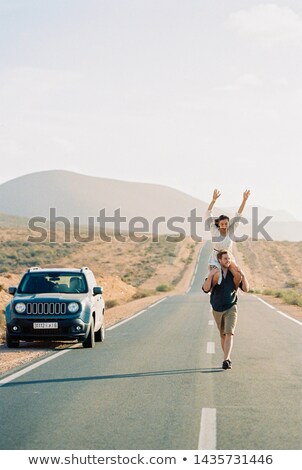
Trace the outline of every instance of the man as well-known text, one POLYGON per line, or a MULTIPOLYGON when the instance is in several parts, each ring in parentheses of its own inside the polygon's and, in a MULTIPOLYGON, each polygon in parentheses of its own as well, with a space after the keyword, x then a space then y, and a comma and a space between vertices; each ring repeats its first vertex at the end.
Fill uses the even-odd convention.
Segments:
POLYGON ((233 337, 237 321, 237 290, 239 286, 244 292, 248 292, 249 286, 246 277, 242 270, 239 267, 233 275, 229 269, 231 262, 231 258, 230 253, 226 250, 220 250, 217 255, 218 260, 222 270, 222 279, 221 284, 218 284, 217 268, 212 268, 202 287, 203 291, 210 294, 210 302, 213 310, 213 315, 220 333, 222 350, 224 354, 224 358, 222 366, 223 369, 232 369, 231 354, 233 343, 233 337))

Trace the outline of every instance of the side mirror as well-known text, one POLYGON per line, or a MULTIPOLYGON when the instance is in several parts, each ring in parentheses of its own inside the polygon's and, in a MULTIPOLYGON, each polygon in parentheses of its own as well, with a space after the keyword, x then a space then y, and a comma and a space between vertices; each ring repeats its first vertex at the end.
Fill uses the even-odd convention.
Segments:
POLYGON ((13 286, 14 287, 9 287, 8 290, 9 294, 14 295, 15 295, 16 291, 17 291, 17 287, 13 286))
POLYGON ((103 294, 103 288, 98 286, 96 287, 94 287, 93 290, 93 295, 96 296, 94 295, 99 295, 103 294))

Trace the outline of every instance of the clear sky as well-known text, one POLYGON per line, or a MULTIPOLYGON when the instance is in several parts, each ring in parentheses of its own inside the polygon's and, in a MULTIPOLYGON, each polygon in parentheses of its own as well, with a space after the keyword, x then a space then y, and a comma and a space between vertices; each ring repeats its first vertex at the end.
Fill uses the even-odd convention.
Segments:
POLYGON ((229 0, 0 0, 0 146, 1 164, 0 183, 24 174, 47 169, 66 169, 89 175, 135 181, 157 183, 173 187, 203 200, 210 200, 213 187, 221 190, 220 206, 235 206, 239 204, 243 190, 250 187, 252 194, 249 203, 256 206, 287 210, 302 221, 301 186, 302 112, 302 2, 298 0, 271 1, 229 0))

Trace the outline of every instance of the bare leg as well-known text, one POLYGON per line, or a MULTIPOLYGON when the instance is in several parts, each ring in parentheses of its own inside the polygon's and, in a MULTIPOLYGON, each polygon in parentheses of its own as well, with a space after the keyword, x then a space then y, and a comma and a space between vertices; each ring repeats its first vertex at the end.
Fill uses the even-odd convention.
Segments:
MULTIPOLYGON (((212 279, 211 290, 212 292, 213 287, 218 283, 219 279, 220 270, 217 267, 217 274, 216 272, 212 279)), ((208 272, 210 272, 212 268, 216 266, 208 265, 208 272)))
POLYGON ((220 273, 218 269, 217 268, 217 272, 214 276, 212 280, 212 287, 213 287, 218 283, 219 279, 219 277, 220 273))
POLYGON ((225 335, 221 337, 221 343, 222 349, 224 353, 224 360, 230 360, 230 357, 233 345, 233 335, 231 334, 225 334, 225 335))
POLYGON ((233 277, 238 270, 238 267, 236 263, 233 261, 232 261, 229 267, 229 269, 233 275, 233 277))

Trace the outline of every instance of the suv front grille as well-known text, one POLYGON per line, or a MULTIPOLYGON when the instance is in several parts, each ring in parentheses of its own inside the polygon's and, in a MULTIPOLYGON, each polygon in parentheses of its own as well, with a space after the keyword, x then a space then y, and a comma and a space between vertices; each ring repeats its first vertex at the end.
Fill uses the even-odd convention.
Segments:
POLYGON ((29 314, 42 314, 40 315, 47 314, 51 315, 58 314, 66 314, 67 310, 67 304, 63 302, 49 302, 51 303, 45 302, 31 302, 26 304, 26 313, 29 314))

